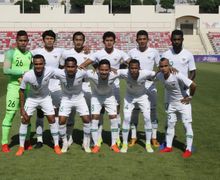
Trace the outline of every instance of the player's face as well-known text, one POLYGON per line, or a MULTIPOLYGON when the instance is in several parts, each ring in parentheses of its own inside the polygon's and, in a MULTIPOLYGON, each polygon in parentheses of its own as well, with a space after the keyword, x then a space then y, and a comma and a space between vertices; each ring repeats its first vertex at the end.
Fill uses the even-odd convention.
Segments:
POLYGON ((109 75, 110 71, 110 68, 108 64, 103 64, 98 67, 100 68, 98 68, 101 79, 107 79, 109 75))
POLYGON ((43 59, 41 58, 37 58, 33 60, 35 74, 38 76, 41 76, 43 74, 45 63, 43 59))
POLYGON ((113 37, 106 37, 103 43, 104 43, 106 49, 112 49, 114 45, 115 41, 113 37))
POLYGON ((76 66, 75 62, 70 61, 66 63, 68 64, 65 65, 65 70, 69 76, 71 76, 75 75, 75 74, 77 70, 77 64, 76 66))
POLYGON ((129 66, 129 71, 132 77, 132 78, 136 79, 139 75, 139 73, 140 67, 138 63, 131 63, 129 66))
POLYGON ((160 71, 164 74, 169 74, 170 70, 170 68, 169 61, 167 60, 163 60, 165 61, 160 61, 159 66, 160 71))
POLYGON ((76 35, 73 40, 73 42, 75 49, 82 49, 83 48, 84 40, 82 35, 76 35))
POLYGON ((148 39, 146 35, 139 35, 136 40, 138 44, 139 48, 146 48, 147 47, 148 39))
POLYGON ((18 36, 16 40, 17 47, 20 51, 25 52, 26 50, 26 49, 28 42, 29 41, 27 36, 18 36))
POLYGON ((179 52, 182 48, 183 41, 183 37, 180 35, 173 35, 173 37, 171 39, 172 45, 175 52, 179 52))
POLYGON ((55 41, 54 37, 50 36, 45 36, 44 40, 43 38, 44 45, 46 49, 49 48, 47 49, 53 48, 55 41))

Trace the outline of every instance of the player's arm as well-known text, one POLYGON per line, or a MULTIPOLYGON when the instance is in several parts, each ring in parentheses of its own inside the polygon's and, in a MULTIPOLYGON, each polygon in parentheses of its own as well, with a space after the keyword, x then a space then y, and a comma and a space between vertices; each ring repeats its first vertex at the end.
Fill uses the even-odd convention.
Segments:
POLYGON ((21 117, 24 121, 28 120, 28 116, 24 108, 25 100, 25 89, 20 89, 19 93, 20 107, 20 113, 21 117))
POLYGON ((191 70, 193 71, 189 71, 189 79, 191 79, 193 81, 195 79, 196 75, 196 70, 191 70))
POLYGON ((12 67, 13 53, 15 52, 12 50, 10 50, 6 52, 4 58, 3 69, 3 73, 7 75, 18 75, 16 76, 23 75, 24 73, 24 71, 17 68, 15 69, 10 68, 12 67))
POLYGON ((88 59, 77 67, 81 68, 79 69, 84 69, 88 66, 94 62, 90 59, 88 59))

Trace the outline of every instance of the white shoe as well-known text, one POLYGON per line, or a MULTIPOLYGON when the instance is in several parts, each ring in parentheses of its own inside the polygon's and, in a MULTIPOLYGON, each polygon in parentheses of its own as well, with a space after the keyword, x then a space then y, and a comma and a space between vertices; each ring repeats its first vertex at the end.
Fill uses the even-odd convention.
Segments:
POLYGON ((67 143, 68 143, 68 146, 71 146, 73 144, 73 140, 72 136, 70 136, 67 143))
POLYGON ((120 150, 121 153, 127 153, 128 145, 127 144, 123 144, 121 149, 120 150))
POLYGON ((151 146, 151 144, 146 144, 146 151, 149 153, 153 153, 154 151, 151 146))
POLYGON ((89 146, 88 145, 84 145, 84 143, 82 146, 83 150, 87 153, 91 153, 91 150, 89 146))
POLYGON ((62 153, 66 153, 69 147, 68 143, 63 143, 63 145, 61 151, 62 153))

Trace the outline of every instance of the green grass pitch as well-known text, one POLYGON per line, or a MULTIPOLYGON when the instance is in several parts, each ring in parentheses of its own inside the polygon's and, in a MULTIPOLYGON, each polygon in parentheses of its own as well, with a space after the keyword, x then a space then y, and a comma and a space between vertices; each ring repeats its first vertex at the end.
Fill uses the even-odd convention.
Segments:
MULTIPOLYGON (((82 137, 82 125, 81 121, 77 116, 76 123, 73 135, 74 137, 74 143, 70 148, 68 153, 58 156, 54 153, 50 146, 50 137, 48 127, 48 123, 45 123, 45 131, 44 136, 46 144, 39 150, 26 151, 22 157, 15 157, 15 153, 18 147, 18 132, 20 120, 18 112, 14 119, 13 126, 11 130, 11 152, 7 154, 0 152, 0 179, 25 179, 40 180, 61 179, 65 180, 72 179, 76 179, 84 180, 88 179, 105 180, 118 179, 122 180, 139 179, 185 179, 189 180, 194 179, 218 179, 220 175, 220 110, 220 64, 214 63, 197 63, 197 75, 196 79, 197 87, 197 91, 192 101, 193 113, 193 119, 194 141, 195 151, 190 159, 183 159, 181 156, 185 141, 184 129, 182 123, 178 122, 176 129, 177 138, 174 142, 174 150, 172 153, 160 154, 157 148, 153 154, 148 154, 144 149, 144 140, 143 123, 142 118, 138 127, 139 133, 138 132, 139 142, 133 148, 129 148, 127 154, 116 154, 109 150, 110 137, 109 123, 106 118, 104 125, 104 143, 99 154, 87 154, 81 149, 82 137)), ((158 134, 160 141, 164 136, 165 115, 163 105, 163 87, 158 83, 158 100, 159 130, 158 134)), ((1 124, 4 117, 5 109, 5 98, 7 81, 7 77, 2 74, 2 67, 0 70, 0 110, 1 124)), ((35 127, 35 119, 33 116, 32 121, 32 126, 33 144, 36 140, 34 135, 35 127)), ((1 128, 0 130, 0 139, 1 137, 1 128)))

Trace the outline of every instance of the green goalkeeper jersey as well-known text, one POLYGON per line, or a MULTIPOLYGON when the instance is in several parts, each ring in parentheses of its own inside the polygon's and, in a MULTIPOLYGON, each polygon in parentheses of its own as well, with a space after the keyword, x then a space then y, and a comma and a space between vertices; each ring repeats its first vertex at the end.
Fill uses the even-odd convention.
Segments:
POLYGON ((30 69, 32 60, 32 54, 28 51, 27 51, 23 53, 18 49, 16 48, 14 48, 7 51, 6 51, 5 55, 4 64, 4 70, 3 68, 4 74, 11 76, 10 77, 9 84, 19 85, 18 78, 22 77, 23 74, 30 69))

